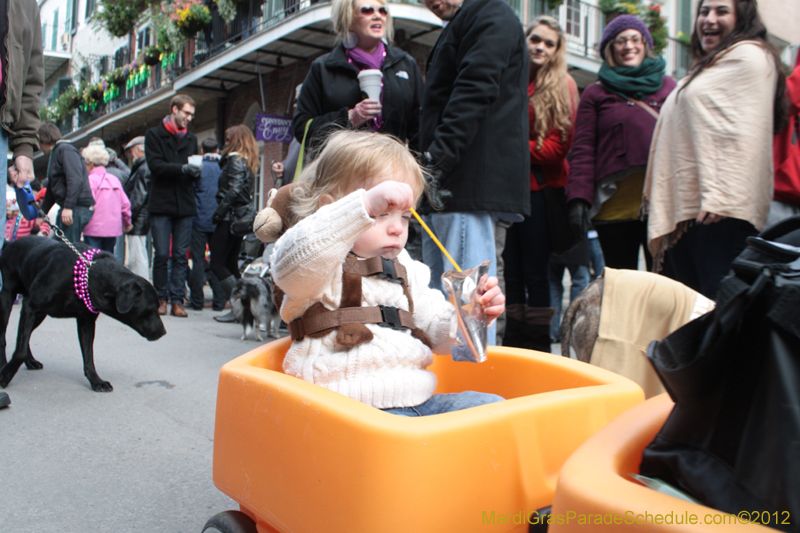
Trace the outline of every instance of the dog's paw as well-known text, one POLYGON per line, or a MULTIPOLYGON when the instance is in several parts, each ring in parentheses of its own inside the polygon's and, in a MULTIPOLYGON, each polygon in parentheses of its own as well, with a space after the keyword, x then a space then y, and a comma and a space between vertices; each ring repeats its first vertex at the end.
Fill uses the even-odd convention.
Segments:
POLYGON ((100 380, 91 384, 92 389, 96 392, 113 392, 113 386, 109 382, 100 380))
POLYGON ((37 360, 31 357, 29 357, 25 362, 26 368, 29 370, 38 370, 43 369, 43 364, 37 360))

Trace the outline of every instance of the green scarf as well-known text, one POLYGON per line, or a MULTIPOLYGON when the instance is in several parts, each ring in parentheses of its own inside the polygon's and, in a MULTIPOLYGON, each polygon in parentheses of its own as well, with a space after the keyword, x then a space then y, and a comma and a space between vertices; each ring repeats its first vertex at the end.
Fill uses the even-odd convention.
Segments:
POLYGON ((642 100, 645 96, 656 92, 662 87, 666 64, 665 60, 660 56, 648 57, 637 67, 611 67, 604 61, 597 76, 604 86, 611 92, 638 100, 642 100))

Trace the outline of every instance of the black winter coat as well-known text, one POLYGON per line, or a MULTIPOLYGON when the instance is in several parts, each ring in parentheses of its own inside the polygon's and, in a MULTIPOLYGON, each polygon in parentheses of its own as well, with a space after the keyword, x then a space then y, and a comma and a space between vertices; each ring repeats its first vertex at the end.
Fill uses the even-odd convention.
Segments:
MULTIPOLYGON (((293 128, 296 139, 302 142, 307 121, 313 119, 308 132, 308 139, 322 140, 330 131, 332 123, 344 127, 349 126, 348 111, 363 99, 357 76, 359 70, 349 62, 341 43, 329 53, 318 58, 313 62, 303 85, 293 121, 293 128)), ((416 63, 412 57, 398 48, 387 46, 385 59, 382 67, 383 77, 383 133, 394 135, 403 141, 409 141, 411 148, 416 149, 417 143, 416 139, 419 127, 419 112, 422 90, 422 76, 416 63)), ((366 123, 361 128, 369 127, 366 123)))
POLYGON ((221 221, 230 220, 230 214, 234 208, 244 206, 252 203, 255 183, 255 176, 244 158, 234 151, 221 160, 222 170, 219 179, 219 187, 216 197, 218 204, 214 217, 221 221))
POLYGON ((149 191, 151 176, 145 157, 142 157, 134 161, 129 179, 125 183, 123 188, 130 201, 131 207, 131 217, 133 228, 128 234, 131 235, 145 235, 149 232, 150 228, 148 204, 149 191))
POLYGON ((75 146, 66 141, 58 141, 50 154, 47 172, 47 189, 42 206, 44 212, 48 212, 56 202, 64 209, 74 209, 76 205, 89 207, 95 204, 88 178, 88 173, 82 157, 75 146))
POLYGON ((191 132, 187 132, 179 144, 174 135, 168 132, 162 123, 146 132, 145 139, 145 148, 147 164, 151 173, 151 191, 149 197, 149 211, 150 215, 193 216, 196 211, 193 183, 193 179, 182 172, 182 166, 187 163, 189 156, 197 154, 197 139, 191 132))
POLYGON ((524 32, 519 20, 504 0, 465 0, 456 14, 442 31, 427 60, 426 81, 423 95, 420 126, 420 150, 429 154, 431 167, 442 173, 441 186, 454 195, 445 202, 445 212, 460 212, 482 210, 511 213, 530 214, 530 173, 528 100, 529 62, 524 32))

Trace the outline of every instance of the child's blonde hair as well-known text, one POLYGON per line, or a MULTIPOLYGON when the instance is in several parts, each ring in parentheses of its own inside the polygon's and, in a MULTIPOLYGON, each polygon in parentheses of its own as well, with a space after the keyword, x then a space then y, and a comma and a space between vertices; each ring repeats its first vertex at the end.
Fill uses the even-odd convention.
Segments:
POLYGON ((293 211, 298 218, 303 218, 317 211, 320 200, 325 193, 337 200, 358 189, 368 187, 371 181, 387 171, 410 177, 416 204, 426 189, 426 183, 421 167, 406 147, 395 137, 384 134, 360 131, 344 130, 331 134, 328 138, 316 159, 303 169, 293 193, 293 211))

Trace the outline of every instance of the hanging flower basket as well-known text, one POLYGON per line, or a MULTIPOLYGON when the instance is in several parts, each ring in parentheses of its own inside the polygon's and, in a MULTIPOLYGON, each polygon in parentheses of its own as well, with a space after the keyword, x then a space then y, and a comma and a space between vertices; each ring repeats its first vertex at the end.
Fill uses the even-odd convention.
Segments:
POLYGON ((152 66, 157 65, 160 61, 161 51, 158 47, 154 46, 150 46, 145 48, 143 54, 143 61, 145 65, 152 66))
POLYGON ((189 38, 193 38, 197 33, 211 23, 211 14, 209 9, 205 6, 201 0, 176 0, 174 6, 175 11, 170 15, 170 19, 184 37, 189 38))
POLYGON ((84 100, 88 102, 89 101, 97 101, 102 99, 104 91, 101 81, 97 83, 89 86, 84 94, 84 100))

